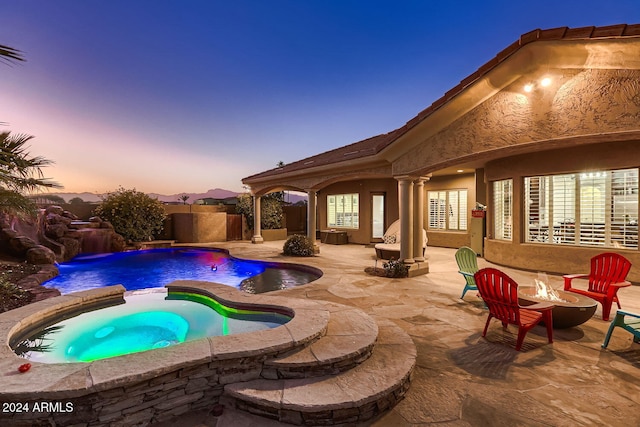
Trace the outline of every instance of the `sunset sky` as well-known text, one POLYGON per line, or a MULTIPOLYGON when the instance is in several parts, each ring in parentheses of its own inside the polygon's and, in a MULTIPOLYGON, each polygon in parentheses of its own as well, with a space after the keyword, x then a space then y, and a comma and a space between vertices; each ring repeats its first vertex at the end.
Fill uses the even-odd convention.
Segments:
POLYGON ((283 0, 184 1, 152 0, 24 0, 0 2, 0 43, 21 50, 27 62, 0 65, 0 114, 1 130, 32 135, 31 152, 56 162, 44 174, 63 185, 65 192, 106 192, 122 187, 157 193, 203 192, 216 187, 242 192, 241 178, 275 167, 279 160, 288 163, 398 128, 523 34, 536 28, 573 27, 640 23, 640 0, 523 1, 283 0))

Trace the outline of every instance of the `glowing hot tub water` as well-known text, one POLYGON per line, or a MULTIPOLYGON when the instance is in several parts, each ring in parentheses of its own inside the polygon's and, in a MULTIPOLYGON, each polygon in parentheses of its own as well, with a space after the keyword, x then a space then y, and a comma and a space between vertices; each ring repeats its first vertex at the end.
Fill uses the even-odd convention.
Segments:
POLYGON ((19 355, 36 362, 57 363, 86 362, 165 347, 212 336, 221 336, 262 330, 279 326, 290 320, 287 316, 277 313, 237 309, 225 306, 213 299, 203 295, 175 292, 167 293, 164 289, 126 295, 125 303, 80 314, 41 329, 16 345, 13 350, 19 355))

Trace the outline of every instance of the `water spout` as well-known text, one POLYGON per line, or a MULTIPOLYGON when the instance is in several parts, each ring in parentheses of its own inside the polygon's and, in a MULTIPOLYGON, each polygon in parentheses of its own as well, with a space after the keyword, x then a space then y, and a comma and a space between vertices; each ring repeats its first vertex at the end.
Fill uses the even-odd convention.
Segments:
POLYGON ((106 253, 111 252, 111 231, 107 229, 85 228, 77 230, 81 237, 81 253, 106 253))

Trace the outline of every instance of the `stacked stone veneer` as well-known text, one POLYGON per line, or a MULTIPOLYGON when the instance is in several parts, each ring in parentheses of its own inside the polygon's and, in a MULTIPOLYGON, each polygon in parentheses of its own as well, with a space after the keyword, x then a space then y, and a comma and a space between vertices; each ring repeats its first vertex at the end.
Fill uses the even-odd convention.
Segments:
POLYGON ((315 426, 322 425, 352 425, 356 423, 364 423, 377 417, 394 407, 397 403, 403 399, 410 386, 410 378, 408 374, 399 386, 389 393, 361 405, 355 405, 348 407, 338 407, 317 411, 303 411, 295 409, 280 409, 267 406, 248 401, 239 401, 234 405, 237 409, 287 424, 315 426))
MULTIPOLYGON (((81 424, 89 426, 120 425, 124 426, 157 422, 194 410, 215 407, 227 384, 259 378, 265 361, 304 346, 326 333, 329 313, 322 305, 311 301, 245 294, 227 286, 210 283, 178 281, 169 288, 193 291, 212 296, 224 305, 240 308, 287 313, 294 317, 285 325, 264 331, 227 336, 211 337, 165 348, 86 363, 56 364, 34 363, 29 371, 21 374, 16 370, 25 360, 15 355, 6 343, 0 350, 0 404, 8 410, 0 412, 0 425, 68 425, 81 424), (20 412, 24 404, 28 404, 27 411, 20 412)), ((110 301, 121 300, 124 290, 120 285, 56 297, 0 314, 0 329, 9 343, 42 325, 54 323, 66 313, 88 306, 108 305, 110 301)))

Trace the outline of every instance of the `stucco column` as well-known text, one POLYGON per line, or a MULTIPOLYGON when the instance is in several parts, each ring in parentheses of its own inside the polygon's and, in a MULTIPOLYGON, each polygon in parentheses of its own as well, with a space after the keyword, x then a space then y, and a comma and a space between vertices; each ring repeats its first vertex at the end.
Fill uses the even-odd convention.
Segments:
POLYGON ((411 177, 397 177, 399 188, 400 233, 400 260, 407 264, 414 264, 413 253, 413 231, 414 225, 413 218, 414 214, 413 199, 413 181, 411 177))
POLYGON ((425 259, 423 251, 424 243, 423 231, 424 227, 424 181, 429 178, 419 177, 414 181, 413 192, 414 197, 413 240, 413 257, 416 262, 423 262, 425 259))
POLYGON ((261 235, 261 196, 254 196, 254 205, 253 203, 254 211, 254 234, 251 241, 255 244, 263 243, 264 241, 261 235))
POLYGON ((309 240, 315 244, 316 240, 317 214, 316 209, 316 204, 317 192, 314 190, 307 190, 308 201, 307 206, 307 236, 309 240))

